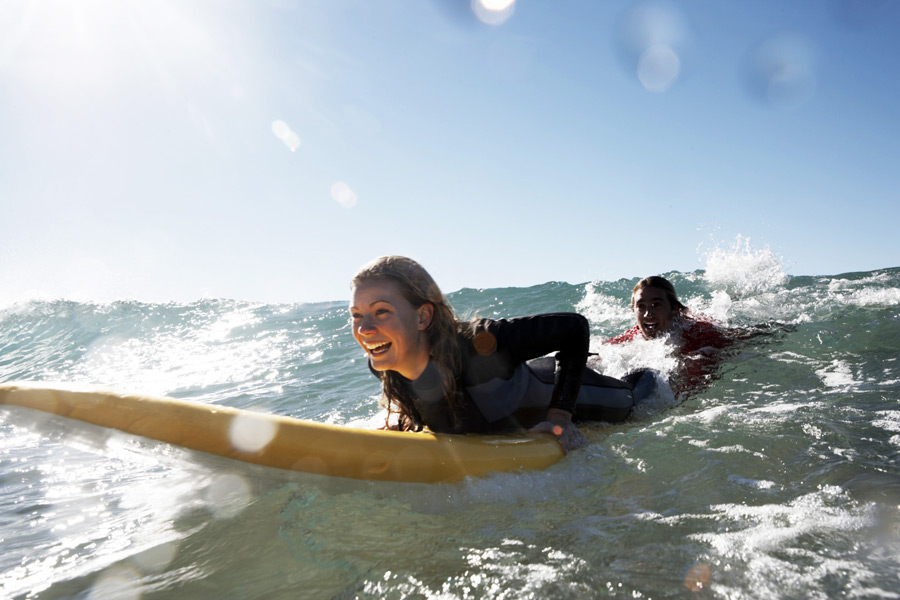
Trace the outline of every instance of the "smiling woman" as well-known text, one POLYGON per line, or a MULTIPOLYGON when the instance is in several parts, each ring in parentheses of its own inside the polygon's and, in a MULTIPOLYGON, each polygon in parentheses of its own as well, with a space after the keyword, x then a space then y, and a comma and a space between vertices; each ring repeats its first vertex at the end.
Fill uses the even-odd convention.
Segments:
POLYGON ((435 309, 432 303, 424 303, 416 307, 406 300, 399 285, 391 281, 378 282, 368 281, 355 285, 351 310, 354 338, 369 354, 371 367, 377 371, 393 370, 409 379, 419 378, 429 362, 429 349, 428 336, 425 332, 433 320, 435 309))
POLYGON ((673 285, 667 280, 661 277, 649 277, 640 281, 635 287, 632 297, 631 306, 642 334, 648 339, 656 338, 669 332, 675 317, 682 314, 686 308, 678 299, 673 285))
POLYGON ((382 381, 383 403, 387 409, 386 426, 407 430, 429 429, 441 433, 490 433, 521 429, 555 434, 564 450, 576 449, 587 442, 572 420, 625 420, 636 402, 633 383, 643 379, 640 372, 628 383, 605 376, 586 368, 589 340, 588 321, 578 313, 539 314, 508 319, 475 319, 469 322, 459 322, 452 308, 429 273, 414 260, 400 256, 387 256, 374 259, 354 276, 350 309, 353 336, 366 353, 370 370, 382 381), (396 414, 396 426, 389 421, 396 414))
POLYGON ((680 371, 673 377, 672 386, 677 392, 696 392, 713 375, 724 357, 720 351, 732 346, 738 341, 760 333, 753 329, 742 330, 721 327, 704 316, 693 313, 679 300, 674 287, 670 281, 660 276, 652 276, 640 280, 633 289, 630 305, 637 324, 620 335, 607 340, 605 344, 617 344, 639 340, 663 340, 676 346, 682 358, 680 371))

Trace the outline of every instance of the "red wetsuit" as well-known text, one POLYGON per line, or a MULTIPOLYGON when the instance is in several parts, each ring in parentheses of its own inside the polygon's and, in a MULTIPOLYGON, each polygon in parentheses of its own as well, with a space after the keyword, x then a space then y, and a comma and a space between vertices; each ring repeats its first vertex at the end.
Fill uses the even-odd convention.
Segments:
MULTIPOLYGON (((711 322, 699 319, 690 315, 684 315, 676 321, 676 326, 671 336, 677 345, 682 359, 682 368, 672 376, 672 388, 677 393, 696 390, 714 373, 722 357, 720 351, 734 344, 737 338, 724 329, 711 322)), ((603 343, 620 344, 642 338, 642 333, 637 325, 603 343)))

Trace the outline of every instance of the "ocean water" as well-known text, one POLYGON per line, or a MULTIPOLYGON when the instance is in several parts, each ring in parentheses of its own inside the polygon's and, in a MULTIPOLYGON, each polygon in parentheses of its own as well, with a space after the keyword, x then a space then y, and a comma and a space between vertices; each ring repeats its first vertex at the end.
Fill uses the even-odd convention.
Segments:
MULTIPOLYGON (((900 598, 900 268, 823 276, 789 276, 769 252, 734 247, 710 254, 702 271, 668 274, 688 306, 733 326, 768 324, 767 332, 736 349, 705 388, 685 397, 661 391, 628 423, 585 426, 591 444, 544 471, 503 473, 438 485, 363 482, 265 469, 14 407, 0 409, 0 597, 17 599, 298 598, 348 599, 615 598, 900 598)), ((161 394, 339 424, 378 426, 377 386, 349 332, 345 302, 275 305, 208 299, 189 304, 90 303, 59 300, 21 303, 0 308, 0 379, 87 382, 146 394, 161 394)), ((612 347, 599 343, 631 325, 627 301, 635 279, 572 284, 551 282, 532 287, 457 291, 449 296, 461 315, 504 316, 577 309, 592 321, 594 365, 615 376, 638 366, 653 366, 664 375, 676 366, 669 346, 659 341, 612 347)))

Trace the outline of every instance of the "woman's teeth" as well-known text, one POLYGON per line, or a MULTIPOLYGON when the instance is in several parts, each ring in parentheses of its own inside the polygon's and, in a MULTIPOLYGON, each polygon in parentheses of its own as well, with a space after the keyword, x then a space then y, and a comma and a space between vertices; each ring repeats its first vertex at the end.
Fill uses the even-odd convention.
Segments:
POLYGON ((390 342, 382 342, 384 343, 370 344, 366 344, 366 347, 370 354, 375 355, 383 353, 387 351, 391 344, 390 342))

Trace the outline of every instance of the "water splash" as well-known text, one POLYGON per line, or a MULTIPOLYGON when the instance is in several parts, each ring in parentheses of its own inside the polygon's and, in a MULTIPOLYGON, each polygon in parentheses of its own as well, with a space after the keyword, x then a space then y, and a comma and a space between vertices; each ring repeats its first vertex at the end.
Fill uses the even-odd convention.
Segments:
POLYGON ((583 315, 593 324, 613 323, 618 329, 627 326, 634 320, 631 310, 617 298, 602 292, 594 285, 589 284, 585 286, 584 297, 575 305, 575 310, 583 315))
POLYGON ((619 378, 638 370, 651 369, 663 375, 668 375, 675 371, 680 364, 674 352, 675 347, 667 342, 665 338, 646 340, 638 336, 633 342, 624 344, 592 344, 592 350, 596 352, 596 356, 591 356, 588 361, 588 366, 606 375, 619 378))
POLYGON ((790 278, 784 271, 780 260, 768 247, 758 248, 751 247, 751 239, 738 235, 731 247, 724 249, 718 247, 709 252, 706 257, 705 279, 712 285, 721 287, 738 296, 742 296, 771 291, 787 283, 790 278))

